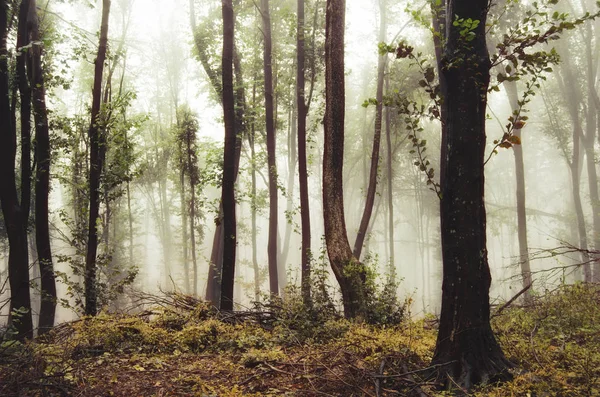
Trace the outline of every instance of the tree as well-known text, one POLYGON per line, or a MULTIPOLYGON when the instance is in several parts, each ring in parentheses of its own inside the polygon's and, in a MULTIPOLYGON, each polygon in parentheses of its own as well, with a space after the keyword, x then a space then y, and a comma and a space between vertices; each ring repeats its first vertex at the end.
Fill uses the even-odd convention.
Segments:
POLYGON ((10 8, 10 2, 3 0, 0 4, 0 200, 9 243, 9 281, 11 292, 11 320, 17 334, 17 338, 22 340, 33 336, 33 329, 29 288, 29 263, 27 241, 27 227, 25 223, 24 210, 18 199, 15 170, 16 140, 16 132, 15 119, 11 113, 7 41, 9 29, 8 15, 10 8))
POLYGON ((443 52, 441 72, 445 83, 442 87, 443 107, 445 111, 445 155, 442 159, 443 177, 441 181, 442 196, 440 201, 443 265, 442 308, 433 365, 439 365, 437 378, 446 387, 452 387, 453 382, 467 389, 477 384, 510 378, 508 370, 512 365, 505 357, 493 334, 490 324, 489 291, 491 280, 486 244, 486 212, 484 202, 484 155, 486 138, 485 131, 486 108, 491 64, 486 44, 486 24, 488 3, 483 1, 463 0, 448 0, 446 14, 456 19, 447 28, 448 36, 442 47, 443 52))
POLYGON ((199 184, 199 174, 197 154, 197 142, 196 135, 198 128, 198 122, 195 116, 188 107, 183 106, 178 109, 178 121, 176 137, 178 152, 178 164, 180 168, 181 195, 182 205, 182 231, 184 247, 184 255, 185 277, 189 277, 187 254, 187 229, 189 226, 189 234, 191 250, 193 275, 192 282, 192 292, 196 296, 198 292, 197 289, 198 271, 196 249, 196 229, 197 207, 196 191, 199 184), (186 191, 189 191, 190 199, 186 199, 186 191), (189 218, 189 225, 186 223, 189 218))
POLYGON ((35 147, 36 171, 35 194, 35 227, 36 245, 41 278, 41 302, 38 326, 38 334, 43 334, 54 326, 57 296, 49 229, 49 200, 51 156, 50 147, 50 139, 44 75, 42 67, 42 59, 43 49, 40 43, 42 38, 40 32, 36 1, 31 0, 30 9, 31 42, 35 44, 31 48, 31 59, 30 84, 32 88, 33 109, 35 124, 35 147))
POLYGON ((107 50, 109 13, 110 13, 111 0, 103 0, 102 15, 99 44, 95 61, 94 80, 92 95, 91 121, 88 133, 90 142, 90 165, 89 188, 89 211, 88 234, 88 244, 86 257, 85 280, 85 314, 93 316, 97 314, 97 291, 96 260, 98 245, 98 233, 97 224, 99 220, 100 194, 100 184, 106 148, 104 144, 105 138, 102 124, 101 109, 102 79, 107 50))
POLYGON ((278 236, 278 197, 276 153, 274 113, 273 92, 272 54, 271 23, 269 5, 269 0, 261 0, 261 10, 264 39, 264 56, 263 60, 264 72, 264 88, 266 119, 267 153, 268 159, 269 199, 269 225, 268 250, 268 262, 270 291, 272 295, 278 295, 278 289, 277 260, 278 250, 277 246, 278 236))
POLYGON ((344 120, 345 115, 344 54, 345 0, 327 0, 325 64, 326 70, 326 104, 324 133, 325 137, 323 156, 323 204, 325 235, 328 254, 332 269, 341 289, 345 316, 349 318, 366 317, 366 293, 365 289, 366 271, 363 265, 354 257, 348 241, 344 215, 343 188, 344 120))
MULTIPOLYGON (((364 242, 371 217, 373 209, 377 187, 377 183, 379 168, 379 163, 383 114, 383 103, 384 77, 387 60, 387 54, 380 54, 378 59, 376 99, 377 102, 376 107, 375 122, 368 187, 366 200, 363 213, 354 245, 353 254, 357 259, 360 259, 364 242)), ((386 30, 385 0, 380 0, 380 19, 379 42, 385 42, 386 30)))
POLYGON ((236 214, 234 188, 236 176, 236 152, 237 140, 235 126, 236 119, 233 80, 234 20, 235 22, 232 0, 222 0, 223 33, 222 68, 222 85, 223 89, 222 100, 224 113, 225 133, 222 188, 221 203, 223 216, 221 220, 223 224, 223 258, 220 306, 221 310, 233 310, 233 293, 235 269, 237 237, 236 232, 236 214))
MULTIPOLYGON (((526 201, 525 186, 525 172, 523 150, 522 144, 513 145, 515 164, 516 190, 517 218, 517 223, 519 250, 519 260, 522 276, 523 288, 527 288, 532 282, 531 269, 529 259, 529 251, 527 235, 526 201)), ((516 82, 507 80, 504 84, 509 100, 513 112, 519 112, 519 100, 517 92, 516 82)), ((530 290, 528 288, 524 293, 524 298, 526 303, 531 303, 532 299, 530 290)), ((521 141, 521 128, 513 129, 513 134, 521 141)))
POLYGON ((304 0, 297 0, 297 16, 298 20, 297 29, 297 78, 296 82, 297 96, 296 100, 298 117, 297 115, 298 164, 300 199, 301 231, 301 288, 304 305, 309 305, 311 296, 310 287, 310 280, 311 264, 310 251, 311 237, 310 214, 308 191, 308 179, 306 145, 306 124, 308 108, 305 99, 305 7, 304 0))

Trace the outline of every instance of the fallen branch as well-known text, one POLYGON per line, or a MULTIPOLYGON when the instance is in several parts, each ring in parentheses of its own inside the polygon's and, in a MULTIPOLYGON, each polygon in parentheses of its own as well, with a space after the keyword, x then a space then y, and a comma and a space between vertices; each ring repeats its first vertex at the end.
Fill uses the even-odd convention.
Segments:
POLYGON ((496 311, 492 316, 492 318, 493 318, 499 315, 515 301, 523 294, 527 291, 532 287, 533 281, 530 283, 525 287, 521 290, 514 296, 497 310, 496 311))

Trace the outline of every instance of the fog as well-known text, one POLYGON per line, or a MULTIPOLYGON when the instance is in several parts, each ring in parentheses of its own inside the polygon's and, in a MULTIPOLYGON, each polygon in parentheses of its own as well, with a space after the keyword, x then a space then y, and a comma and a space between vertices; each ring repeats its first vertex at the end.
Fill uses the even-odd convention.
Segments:
MULTIPOLYGON (((198 297, 205 296, 215 224, 218 218, 223 138, 223 110, 195 47, 190 20, 189 0, 113 0, 109 28, 109 69, 114 66, 113 89, 132 93, 123 116, 133 152, 128 182, 119 184, 107 215, 105 202, 101 208, 102 232, 100 253, 110 254, 101 276, 102 283, 119 285, 134 268, 138 275, 106 301, 106 310, 126 310, 135 300, 132 290, 155 294, 165 291, 191 293, 196 282, 198 297), (174 127, 179 121, 177 109, 186 104, 197 119, 197 162, 200 178, 195 190, 197 279, 185 276, 180 182, 174 150, 174 127)), ((546 73, 525 107, 528 119, 522 130, 528 247, 535 291, 543 291, 565 281, 583 280, 582 262, 581 241, 586 238, 590 250, 600 249, 595 243, 590 185, 586 156, 592 155, 595 168, 599 140, 582 141, 577 172, 586 234, 579 235, 572 180, 573 124, 568 105, 574 102, 584 132, 598 134, 587 115, 597 105, 589 99, 585 37, 589 37, 594 76, 598 73, 597 21, 586 30, 571 31, 540 49, 555 47, 565 61, 546 73)), ((56 144, 51 179, 51 231, 58 285, 57 323, 82 316, 82 247, 74 234, 77 224, 76 191, 85 192, 84 186, 74 187, 73 170, 78 161, 69 147, 78 124, 60 128, 59 118, 81 119, 84 130, 89 122, 93 70, 102 2, 78 2, 49 2, 40 8, 54 29, 51 57, 52 73, 68 82, 68 88, 57 84, 47 92, 56 144)), ((411 299, 411 315, 419 316, 440 311, 442 264, 438 197, 419 168, 401 118, 392 106, 392 182, 394 241, 389 241, 386 160, 389 155, 382 137, 376 198, 361 260, 373 268, 383 283, 390 260, 390 244, 395 252, 394 264, 400 299, 411 299)), ((375 97, 377 75, 379 16, 377 0, 347 1, 344 199, 348 239, 353 246, 365 203, 373 137, 375 106, 363 107, 364 101, 375 97)), ((298 165, 290 163, 290 153, 295 153, 295 1, 272 1, 277 157, 279 193, 278 258, 287 283, 300 285, 300 227, 298 165)), ((516 202, 517 193, 514 148, 499 148, 493 141, 501 139, 512 111, 504 85, 488 95, 486 166, 487 250, 492 273, 491 304, 511 299, 522 288, 516 202)), ((235 41, 242 60, 247 101, 256 131, 257 248, 261 293, 268 294, 267 246, 269 209, 262 87, 262 46, 260 18, 252 2, 242 1, 235 41)), ((308 120, 309 189, 313 264, 329 269, 323 238, 322 173, 324 82, 322 65, 317 68, 308 120)), ((235 299, 238 308, 250 308, 255 298, 252 237, 251 154, 247 139, 243 139, 240 169, 236 185, 238 230, 235 299)), ((387 7, 387 43, 394 44, 405 39, 431 65, 435 65, 432 35, 404 9, 430 11, 419 3, 401 2, 387 7)), ((210 65, 219 72, 221 44, 220 1, 195 1, 195 22, 205 31, 210 65)), ((431 104, 426 94, 418 92, 419 67, 390 53, 388 61, 388 92, 411 92, 422 104, 431 104)), ((427 156, 439 182, 440 121, 422 117, 420 139, 426 140, 427 156)), ((2 239, 0 285, 7 279, 8 243, 2 239)), ((324 26, 315 33, 318 55, 323 52, 324 26)), ((315 2, 311 0, 305 21, 312 23, 315 2)), ((490 45, 504 33, 497 30, 490 34, 490 45)), ((525 78, 516 84, 520 97, 524 91, 525 78)), ((335 277, 328 269, 330 286, 337 288, 335 277)), ((325 22, 322 4, 315 20, 325 22)), ((39 302, 39 287, 32 286, 32 294, 39 302)), ((31 278, 40 276, 35 266, 31 266, 31 278)), ((2 300, 9 299, 8 287, 4 286, 2 300)), ((187 252, 190 276, 194 266, 187 252)), ((122 172, 114 164, 115 179, 122 172)), ((571 12, 581 14, 579 4, 571 12)), ((8 305, 3 305, 2 314, 7 315, 8 305)), ((597 79, 590 84, 598 91, 597 79)), ((34 264, 34 243, 30 260, 34 264)))

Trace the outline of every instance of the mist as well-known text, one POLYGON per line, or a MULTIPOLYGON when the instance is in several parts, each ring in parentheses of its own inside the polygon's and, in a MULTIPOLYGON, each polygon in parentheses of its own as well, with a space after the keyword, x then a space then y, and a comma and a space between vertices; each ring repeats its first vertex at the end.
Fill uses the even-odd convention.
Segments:
MULTIPOLYGON (((98 309, 109 311, 135 310, 139 295, 172 291, 207 298, 207 286, 219 215, 223 169, 224 119, 219 91, 222 36, 220 1, 195 1, 192 16, 189 1, 113 0, 108 31, 108 53, 102 83, 103 111, 111 114, 98 222, 98 309)), ((507 141, 505 133, 517 124, 509 91, 492 68, 492 84, 498 87, 488 95, 485 159, 485 201, 487 213, 487 251, 492 279, 489 302, 500 305, 524 288, 522 263, 527 260, 534 283, 530 291, 544 291, 564 282, 587 281, 585 264, 595 263, 599 243, 597 165, 598 135, 598 22, 564 33, 559 40, 539 45, 545 52, 554 47, 562 60, 535 75, 537 79, 529 88, 530 76, 515 82, 518 100, 531 88, 519 115, 527 115, 516 140, 507 141), (527 250, 520 245, 517 201, 517 174, 523 171, 527 250), (515 148, 522 151, 523 169, 515 167, 515 148)), ((411 316, 438 315, 441 309, 442 263, 439 198, 435 188, 440 176, 441 123, 438 117, 421 116, 418 148, 426 148, 427 170, 435 170, 431 176, 424 172, 406 118, 393 98, 404 95, 427 108, 434 103, 419 83, 424 74, 417 63, 385 54, 384 108, 376 191, 360 260, 375 273, 381 286, 390 272, 395 273, 398 298, 411 301, 411 316), (390 135, 390 153, 386 141, 386 128, 390 135)), ((102 2, 78 2, 37 2, 44 34, 46 77, 52 151, 49 221, 57 287, 56 324, 84 316, 87 190, 90 108, 102 2)), ((368 99, 376 97, 381 19, 386 21, 385 43, 396 47, 400 41, 410 43, 426 65, 436 65, 432 33, 414 15, 430 21, 430 9, 421 3, 389 2, 382 16, 377 1, 347 1, 345 49, 345 133, 343 189, 347 235, 352 247, 357 236, 368 191, 376 108, 368 99)), ((236 6, 235 49, 240 65, 233 88, 244 87, 244 128, 236 187, 237 252, 233 304, 241 311, 252 307, 254 300, 269 300, 269 176, 263 65, 263 32, 260 14, 253 2, 242 1, 236 6)), ((276 229, 278 294, 301 284, 301 225, 297 133, 295 1, 278 1, 271 4, 275 154, 279 221, 276 229)), ((310 210, 312 267, 323 270, 341 311, 338 283, 330 267, 324 236, 323 195, 325 10, 324 2, 307 1, 305 34, 307 43, 306 96, 311 96, 307 116, 308 199, 310 210)), ((8 241, 3 227, 0 251, 1 322, 8 322, 10 291, 8 287, 8 241)), ((33 319, 39 314, 40 291, 33 226, 30 230, 29 260, 33 319)), ((507 28, 502 25, 489 30, 488 43, 492 52, 507 28)), ((572 5, 575 15, 584 14, 579 3, 572 5)), ((9 36, 9 45, 16 46, 15 32, 9 36)))

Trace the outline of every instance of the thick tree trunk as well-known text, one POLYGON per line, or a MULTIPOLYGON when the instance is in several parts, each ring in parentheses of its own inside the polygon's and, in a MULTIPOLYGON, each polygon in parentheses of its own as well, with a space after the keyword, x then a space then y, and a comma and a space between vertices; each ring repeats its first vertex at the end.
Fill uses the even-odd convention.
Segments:
MULTIPOLYGON (((366 201, 360 224, 354 245, 353 254, 355 258, 360 259, 363 246, 372 213, 377 187, 377 183, 379 168, 379 163, 383 114, 383 100, 384 78, 387 60, 387 55, 380 55, 378 59, 378 67, 376 97, 377 102, 376 109, 375 121, 369 178, 366 201)), ((380 16, 380 21, 379 42, 384 42, 386 35, 386 0, 379 0, 380 16)))
POLYGON ((469 18, 479 21, 479 25, 473 32, 476 36, 469 42, 461 35, 459 26, 449 26, 441 70, 446 82, 443 93, 443 105, 446 111, 446 155, 441 160, 446 173, 442 181, 441 218, 443 269, 442 305, 437 343, 432 364, 440 366, 436 369, 438 381, 445 387, 452 388, 454 383, 468 389, 479 383, 486 383, 509 378, 508 369, 511 365, 506 359, 493 334, 490 324, 489 291, 491 280, 486 244, 486 214, 484 202, 484 181, 485 121, 490 62, 485 39, 487 1, 449 0, 446 14, 458 18, 469 18))
POLYGON ((301 234, 301 289, 303 301, 305 305, 309 306, 311 299, 311 285, 310 281, 311 265, 311 235, 309 201, 308 192, 308 178, 306 144, 306 124, 308 108, 306 104, 305 95, 305 24, 304 20, 305 10, 304 0, 298 0, 297 5, 298 24, 297 29, 297 94, 298 124, 297 132, 298 146, 298 166, 300 198, 301 234))
MULTIPOLYGON (((525 180, 523 148, 522 144, 513 145, 515 163, 516 185, 517 221, 519 250, 519 261, 521 270, 523 289, 532 283, 531 269, 529 259, 529 252, 527 234, 526 202, 525 187, 525 180)), ((505 86, 511 107, 513 112, 518 111, 519 107, 518 102, 519 100, 517 92, 516 82, 512 81, 504 81, 504 88, 505 86)), ((526 304, 531 303, 532 298, 530 289, 527 289, 523 295, 526 304)), ((515 128, 512 133, 520 139, 521 137, 521 129, 515 128)))
POLYGON ((277 256, 278 251, 277 247, 278 233, 278 199, 276 153, 274 115, 273 90, 272 55, 271 26, 269 4, 269 0, 261 0, 261 5, 262 23, 264 39, 264 56, 263 60, 264 74, 264 88, 266 119, 266 132, 268 164, 269 196, 269 219, 268 252, 268 261, 270 293, 273 295, 279 295, 277 256))
POLYGON ((331 266, 341 289, 345 316, 349 318, 366 317, 366 295, 365 286, 366 272, 364 266, 353 256, 347 236, 344 214, 343 193, 344 120, 345 114, 344 57, 345 0, 327 0, 326 27, 326 50, 325 54, 326 76, 326 92, 325 137, 323 159, 323 207, 326 245, 331 266))
POLYGON ((223 102, 225 129, 225 138, 223 172, 222 191, 221 201, 223 210, 223 258, 220 306, 221 310, 233 310, 233 298, 237 239, 236 234, 236 214, 234 190, 236 171, 236 143, 237 139, 235 128, 236 116, 234 106, 233 65, 234 29, 234 13, 232 0, 222 0, 223 29, 222 75, 223 91, 223 102))
MULTIPOLYGON (((35 223, 36 243, 41 279, 41 302, 38 329, 38 334, 42 334, 54 327, 57 296, 49 229, 49 199, 51 158, 49 134, 48 112, 46 106, 46 100, 45 85, 42 67, 42 46, 34 45, 31 51, 31 85, 33 93, 33 109, 36 131, 36 163, 35 208, 35 223)), ((41 41, 41 37, 39 29, 36 1, 31 0, 31 40, 37 43, 41 41)))
POLYGON ((16 135, 15 120, 11 113, 7 43, 8 25, 8 1, 2 0, 0 4, 0 198, 9 244, 9 258, 8 263, 9 281, 11 292, 11 313, 15 310, 21 310, 18 320, 14 315, 10 319, 17 333, 17 338, 21 340, 33 337, 33 330, 29 284, 29 268, 26 226, 23 222, 22 208, 19 204, 16 186, 15 164, 16 144, 16 135))
POLYGON ((98 236, 97 223, 99 219, 99 209, 100 203, 99 190, 104 158, 101 154, 105 151, 100 147, 103 140, 100 116, 102 81, 103 72, 107 49, 108 25, 111 1, 103 0, 102 18, 98 51, 95 63, 94 83, 92 97, 91 121, 89 130, 90 150, 89 209, 88 238, 85 272, 85 314, 93 316, 97 314, 97 294, 96 265, 98 242, 98 236))

